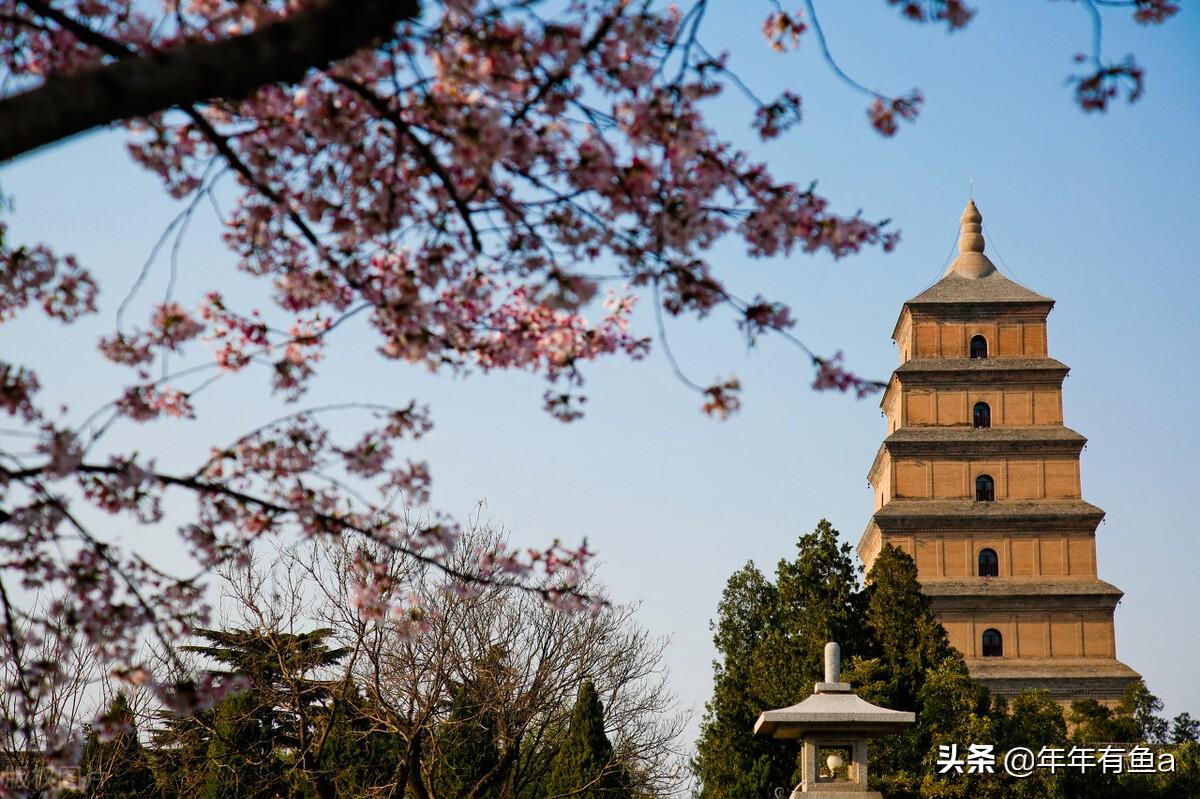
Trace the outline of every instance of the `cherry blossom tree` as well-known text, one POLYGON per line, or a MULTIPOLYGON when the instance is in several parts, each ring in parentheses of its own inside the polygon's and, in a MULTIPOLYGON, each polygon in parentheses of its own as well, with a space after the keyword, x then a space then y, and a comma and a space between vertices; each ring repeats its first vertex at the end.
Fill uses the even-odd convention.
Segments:
MULTIPOLYGON (((579 588, 591 554, 585 546, 479 552, 479 569, 456 571, 454 519, 432 511, 422 526, 397 524, 402 508, 428 506, 431 472, 403 452, 432 427, 431 413, 418 399, 398 407, 349 404, 314 408, 301 405, 331 336, 350 318, 365 315, 383 357, 450 374, 518 369, 545 377, 544 409, 565 422, 582 416, 585 364, 605 356, 643 358, 651 339, 630 325, 635 301, 651 301, 656 315, 702 317, 730 308, 749 344, 770 333, 792 341, 815 368, 814 387, 867 395, 880 386, 845 369, 839 355, 818 355, 804 347, 787 306, 762 296, 737 297, 705 256, 719 239, 736 238, 751 258, 822 252, 838 258, 899 241, 884 222, 839 214, 812 188, 781 180, 730 141, 705 115, 705 101, 728 89, 746 94, 759 136, 773 139, 800 120, 801 99, 793 92, 761 100, 736 72, 733 56, 704 47, 705 0, 677 6, 641 0, 446 0, 419 6, 415 0, 95 0, 0 0, 0 162, 98 126, 119 124, 128 131, 130 154, 187 207, 163 237, 177 236, 219 187, 236 195, 234 207, 217 212, 238 269, 271 285, 272 305, 247 308, 218 273, 204 297, 165 298, 140 325, 123 318, 99 343, 99 356, 129 369, 128 387, 81 422, 45 405, 35 364, 0 361, 0 410, 9 420, 0 444, 0 641, 13 664, 6 724, 30 742, 51 740, 37 725, 38 698, 60 679, 52 663, 24 669, 22 657, 46 641, 82 641, 122 679, 151 687, 170 708, 212 702, 221 685, 160 680, 138 657, 147 636, 167 645, 206 620, 204 574, 269 536, 332 539, 350 531, 441 569, 458 592, 487 581, 513 584, 568 610, 599 606, 579 588), (260 374, 295 410, 230 442, 214 442, 210 457, 185 473, 160 469, 154 452, 104 449, 108 431, 164 419, 204 421, 196 396, 215 381, 255 381, 260 374), (191 496, 196 509, 177 531, 196 568, 182 575, 154 565, 90 520, 98 512, 123 525, 159 525, 168 492, 191 496), (326 419, 350 411, 374 418, 354 441, 335 438, 326 419), (34 613, 22 595, 55 596, 34 613)), ((37 309, 65 325, 97 310, 99 289, 83 258, 58 252, 50 242, 13 242, 0 215, 0 322, 37 309)), ((841 71, 809 0, 795 10, 763 4, 765 46, 786 51, 813 39, 838 77, 868 98, 867 121, 885 137, 914 120, 924 100, 918 90, 894 96, 871 88, 841 71)), ((1100 49, 1101 11, 1126 6, 1140 23, 1162 23, 1179 9, 1168 0, 1082 0, 1095 30, 1095 47, 1074 87, 1085 110, 1103 110, 1123 91, 1131 102, 1140 96, 1144 74, 1134 61, 1107 62, 1100 49)), ((421 609, 400 601, 382 563, 358 562, 355 600, 371 613, 407 617, 417 635, 421 609)), ((887 1, 907 19, 959 30, 976 14, 960 0, 887 1)), ((740 407, 737 378, 696 383, 678 367, 661 338, 673 368, 712 416, 725 417, 740 407)))

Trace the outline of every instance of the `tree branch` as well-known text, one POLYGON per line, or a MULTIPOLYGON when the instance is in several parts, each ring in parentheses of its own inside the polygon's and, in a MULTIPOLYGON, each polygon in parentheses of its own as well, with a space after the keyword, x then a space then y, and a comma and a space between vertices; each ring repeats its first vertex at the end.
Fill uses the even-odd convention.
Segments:
POLYGON ((390 122, 412 144, 424 163, 439 178, 468 230, 473 249, 478 253, 482 252, 483 246, 469 208, 458 191, 454 179, 440 161, 428 143, 418 137, 399 112, 391 108, 387 100, 374 92, 367 86, 358 81, 343 77, 331 76, 336 83, 351 91, 363 99, 390 122))
MULTIPOLYGON (((0 163, 92 128, 214 98, 238 99, 269 83, 297 81, 306 71, 345 57, 377 40, 391 36, 395 23, 416 18, 420 10, 418 0, 314 0, 305 10, 252 32, 216 42, 189 42, 165 51, 120 60, 69 75, 51 76, 39 87, 0 101, 0 163)), ((26 4, 37 13, 46 3, 31 2, 26 4)))

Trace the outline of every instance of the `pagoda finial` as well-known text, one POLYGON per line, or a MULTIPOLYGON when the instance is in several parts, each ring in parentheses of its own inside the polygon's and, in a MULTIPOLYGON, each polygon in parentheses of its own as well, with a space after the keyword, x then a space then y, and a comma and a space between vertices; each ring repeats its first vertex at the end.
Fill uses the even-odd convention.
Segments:
POLYGON ((946 271, 946 275, 953 273, 971 279, 979 279, 995 272, 996 268, 984 253, 985 243, 982 231, 982 215, 974 203, 973 199, 969 199, 961 218, 961 229, 958 246, 959 254, 946 271))
POLYGON ((985 243, 982 232, 982 216, 972 199, 970 199, 961 217, 961 233, 959 241, 959 253, 966 253, 971 252, 984 253, 985 243))

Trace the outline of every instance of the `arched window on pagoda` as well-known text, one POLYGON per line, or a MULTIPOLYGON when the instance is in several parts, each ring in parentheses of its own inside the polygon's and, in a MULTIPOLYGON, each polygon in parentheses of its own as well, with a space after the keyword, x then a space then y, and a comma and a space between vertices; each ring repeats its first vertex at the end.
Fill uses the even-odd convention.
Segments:
POLYGON ((997 629, 986 629, 982 635, 982 656, 987 657, 1001 657, 1003 653, 1002 635, 997 629))
POLYGON ((973 424, 974 428, 990 428, 990 406, 985 402, 978 402, 974 405, 973 412, 973 424))
POLYGON ((978 557, 978 572, 979 576, 988 577, 997 577, 999 573, 997 553, 993 549, 985 548, 980 551, 978 557))
POLYGON ((995 487, 993 478, 990 475, 979 475, 976 479, 976 501, 994 501, 995 497, 995 487))
POLYGON ((975 335, 970 342, 970 358, 975 359, 986 359, 988 356, 988 347, 986 339, 981 335, 975 335))

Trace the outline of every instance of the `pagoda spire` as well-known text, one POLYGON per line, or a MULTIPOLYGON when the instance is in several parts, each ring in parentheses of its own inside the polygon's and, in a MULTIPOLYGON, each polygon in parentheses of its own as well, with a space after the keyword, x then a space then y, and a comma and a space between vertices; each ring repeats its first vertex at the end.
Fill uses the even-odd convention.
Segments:
POLYGON ((969 279, 978 279, 996 272, 996 267, 984 253, 985 242, 982 230, 983 217, 972 199, 969 199, 960 220, 961 228, 958 245, 959 254, 947 270, 946 275, 953 273, 969 279))

